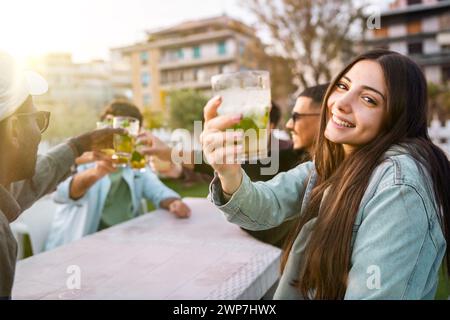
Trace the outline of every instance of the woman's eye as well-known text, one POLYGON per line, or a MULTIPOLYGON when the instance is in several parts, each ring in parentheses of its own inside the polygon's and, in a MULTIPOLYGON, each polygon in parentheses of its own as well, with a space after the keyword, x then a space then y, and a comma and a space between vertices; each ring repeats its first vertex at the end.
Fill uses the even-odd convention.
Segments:
POLYGON ((339 81, 336 85, 337 88, 345 90, 347 89, 347 87, 344 83, 340 82, 339 81))
POLYGON ((369 103, 373 105, 376 105, 377 104, 375 100, 369 97, 366 96, 362 98, 364 99, 364 100, 369 103))

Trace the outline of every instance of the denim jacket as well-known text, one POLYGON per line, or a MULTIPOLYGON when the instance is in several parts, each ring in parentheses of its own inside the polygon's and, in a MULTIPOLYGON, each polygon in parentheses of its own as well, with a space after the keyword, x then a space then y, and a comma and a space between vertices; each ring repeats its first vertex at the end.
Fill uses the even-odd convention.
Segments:
MULTIPOLYGON (((55 202, 58 204, 45 249, 49 250, 64 244, 66 244, 87 235, 97 232, 106 199, 110 189, 111 181, 107 175, 90 187, 83 197, 77 200, 70 199, 70 185, 73 177, 70 177, 59 185, 53 197, 55 202)), ((124 168, 122 174, 124 179, 128 185, 131 193, 133 205, 133 214, 137 216, 144 213, 142 211, 141 200, 144 198, 150 200, 158 208, 162 200, 169 198, 180 198, 179 194, 164 185, 158 178, 149 168, 144 172, 135 172, 130 168, 124 168)), ((79 171, 83 171, 93 166, 91 165, 84 165, 79 167, 79 171)))
MULTIPOLYGON (((393 148, 386 155, 386 159, 374 170, 360 205, 353 228, 351 262, 345 299, 434 299, 438 282, 438 272, 445 254, 446 242, 439 221, 440 212, 436 205, 431 179, 423 171, 413 158, 399 148, 393 148)), ((251 230, 261 230, 271 228, 302 213, 307 204, 317 176, 313 162, 307 162, 289 171, 278 175, 270 181, 252 183, 244 171, 241 185, 228 202, 223 204, 220 181, 216 176, 210 186, 210 199, 225 215, 229 221, 251 230)), ((274 299, 304 299, 297 289, 289 283, 298 278, 299 270, 308 240, 316 219, 312 219, 302 229, 295 240, 275 294, 274 299)))

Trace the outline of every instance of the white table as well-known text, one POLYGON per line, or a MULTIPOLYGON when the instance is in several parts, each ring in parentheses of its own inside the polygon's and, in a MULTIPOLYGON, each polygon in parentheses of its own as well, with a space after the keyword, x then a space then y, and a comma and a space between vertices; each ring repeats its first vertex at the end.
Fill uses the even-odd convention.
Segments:
POLYGON ((207 200, 198 198, 185 198, 192 210, 192 217, 188 219, 178 219, 167 211, 157 210, 125 223, 84 238, 70 244, 18 262, 12 299, 201 299, 260 299, 278 279, 280 250, 256 240, 238 227, 227 222, 222 213, 207 200), (73 280, 79 270, 80 289, 68 287, 67 282, 74 284, 73 280), (75 271, 68 266, 77 266, 75 271))

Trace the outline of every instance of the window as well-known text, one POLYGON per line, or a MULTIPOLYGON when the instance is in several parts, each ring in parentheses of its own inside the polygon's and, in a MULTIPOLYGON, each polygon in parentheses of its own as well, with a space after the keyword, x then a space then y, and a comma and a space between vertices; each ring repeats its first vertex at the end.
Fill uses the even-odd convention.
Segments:
POLYGON ((218 54, 221 55, 226 55, 227 51, 226 53, 226 45, 225 41, 222 41, 218 43, 218 54))
POLYGON ((178 50, 172 49, 171 49, 163 52, 161 56, 161 62, 165 63, 170 62, 172 62, 177 60, 180 58, 178 57, 179 53, 178 50))
POLYGON ((448 66, 443 66, 442 69, 442 79, 445 83, 446 82, 450 81, 450 65, 446 65, 448 66))
POLYGON ((379 29, 375 29, 373 30, 374 34, 375 37, 378 38, 384 38, 388 37, 388 31, 387 27, 382 27, 379 29))
POLYGON ((162 72, 161 77, 161 84, 165 84, 169 82, 168 77, 168 73, 166 72, 162 72))
POLYGON ((246 43, 242 41, 239 44, 239 53, 241 57, 244 56, 246 49, 246 43))
POLYGON ((417 42, 413 43, 409 43, 408 46, 408 54, 414 55, 423 54, 423 43, 421 42, 417 42))
POLYGON ((146 64, 147 64, 149 56, 147 51, 143 51, 145 52, 141 52, 140 57, 141 63, 145 65, 146 64))
POLYGON ((141 82, 143 87, 147 87, 150 83, 150 74, 147 72, 143 72, 141 75, 141 82))
POLYGON ((409 21, 407 24, 407 33, 410 34, 420 33, 422 31, 422 27, 421 20, 415 20, 413 21, 409 21))
POLYGON ((189 82, 193 81, 194 79, 195 73, 194 75, 194 70, 192 69, 185 69, 184 72, 184 81, 189 82))
POLYGON ((388 44, 381 44, 377 46, 376 45, 375 49, 381 49, 388 50, 390 49, 388 44))
POLYGON ((143 105, 146 107, 150 106, 152 101, 151 96, 150 94, 144 94, 143 99, 143 105))
POLYGON ((194 46, 193 49, 193 58, 196 59, 200 58, 201 57, 200 46, 194 46))
POLYGON ((229 64, 222 66, 222 73, 226 73, 233 72, 235 70, 235 66, 232 64, 229 64))
POLYGON ((446 14, 442 14, 439 19, 440 21, 440 28, 441 30, 450 28, 450 13, 444 13, 446 14))
POLYGON ((177 51, 177 58, 180 60, 184 59, 184 52, 182 48, 179 48, 177 51))
POLYGON ((198 80, 199 69, 193 69, 193 80, 196 81, 198 80))
POLYGON ((409 5, 421 4, 422 2, 422 0, 408 0, 407 3, 409 5))
POLYGON ((196 69, 196 80, 200 82, 202 82, 207 80, 206 72, 204 70, 200 69, 196 69))

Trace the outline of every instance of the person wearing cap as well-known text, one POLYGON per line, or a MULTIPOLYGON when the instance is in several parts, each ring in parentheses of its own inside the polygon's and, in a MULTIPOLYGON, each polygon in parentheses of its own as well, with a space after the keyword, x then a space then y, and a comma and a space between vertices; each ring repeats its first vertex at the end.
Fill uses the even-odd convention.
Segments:
POLYGON ((16 262, 17 244, 9 225, 25 210, 41 197, 55 189, 58 184, 70 175, 75 158, 90 150, 99 150, 112 145, 113 134, 122 131, 115 129, 106 129, 90 132, 71 139, 53 148, 46 154, 42 156, 37 156, 38 146, 41 139, 41 135, 46 129, 49 123, 50 112, 38 111, 34 105, 32 96, 43 94, 47 91, 48 86, 45 80, 36 73, 23 71, 9 54, 0 51, 0 299, 10 299, 13 283, 16 262))

